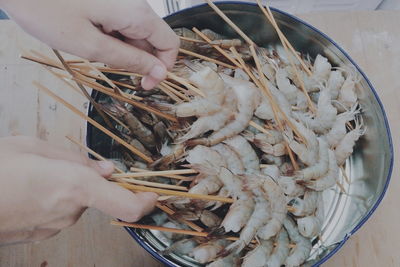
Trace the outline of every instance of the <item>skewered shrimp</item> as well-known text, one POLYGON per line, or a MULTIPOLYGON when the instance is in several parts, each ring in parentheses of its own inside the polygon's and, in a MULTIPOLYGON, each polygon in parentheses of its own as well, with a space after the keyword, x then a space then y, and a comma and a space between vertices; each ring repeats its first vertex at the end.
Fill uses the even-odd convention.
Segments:
POLYGON ((259 133, 255 135, 249 132, 246 132, 242 134, 247 140, 253 143, 265 153, 274 155, 275 156, 282 156, 286 154, 286 147, 284 143, 283 142, 283 138, 281 133, 279 137, 270 135, 272 136, 271 137, 268 135, 263 133, 259 133), (279 139, 280 143, 277 143, 279 139), (268 141, 273 141, 271 142, 268 141))
POLYGON ((342 104, 346 109, 347 108, 351 108, 357 101, 357 95, 355 91, 356 78, 352 71, 347 71, 347 76, 341 88, 339 93, 338 100, 341 103, 338 107, 341 112, 343 108, 340 108, 342 104))
POLYGON ((229 171, 225 168, 221 168, 219 177, 224 184, 230 192, 231 196, 237 199, 230 207, 228 212, 220 225, 225 228, 225 232, 237 232, 244 226, 245 226, 253 211, 254 207, 254 202, 250 192, 243 190, 243 181, 229 171))
POLYGON ((334 186, 338 178, 339 172, 339 168, 336 162, 335 153, 331 150, 328 151, 329 163, 329 168, 328 173, 324 176, 316 180, 304 181, 298 181, 296 182, 304 185, 308 188, 312 189, 316 191, 322 191, 328 188, 334 186))
POLYGON ((337 146, 335 150, 335 154, 337 162, 339 166, 343 165, 346 160, 353 152, 353 148, 356 142, 365 132, 365 128, 363 128, 363 121, 361 120, 356 120, 356 125, 355 129, 354 129, 345 135, 344 137, 337 146))
POLYGON ((247 142, 245 138, 239 135, 238 135, 234 137, 226 140, 223 142, 226 144, 230 147, 238 154, 242 161, 245 169, 245 173, 247 174, 258 173, 260 169, 259 164, 259 159, 256 153, 249 143, 247 142))
POLYGON ((280 178, 279 176, 278 183, 279 185, 285 194, 292 197, 296 197, 304 194, 304 187, 300 185, 295 181, 294 177, 282 176, 280 178))
POLYGON ((283 93, 289 102, 289 103, 293 105, 296 104, 297 100, 297 91, 299 91, 296 86, 295 86, 289 82, 291 81, 288 79, 288 74, 285 68, 278 68, 276 71, 276 80, 277 86, 283 93))
POLYGON ((214 213, 206 209, 202 209, 204 210, 184 211, 179 211, 174 214, 174 216, 180 217, 186 220, 193 221, 199 220, 206 226, 210 228, 213 228, 219 226, 221 219, 214 213))
POLYGON ((247 253, 243 260, 242 267, 264 267, 266 263, 267 262, 273 248, 273 245, 271 241, 267 240, 261 240, 260 245, 251 251, 247 253))
POLYGON ((326 138, 330 147, 335 148, 344 137, 346 134, 346 123, 355 119, 355 117, 360 111, 361 110, 357 109, 357 105, 352 105, 354 106, 350 110, 340 114, 337 116, 336 120, 331 129, 326 135, 326 138))
POLYGON ((315 179, 322 176, 328 172, 328 167, 329 163, 328 158, 328 150, 329 150, 327 142, 322 138, 318 138, 319 145, 318 162, 314 165, 308 167, 298 171, 295 176, 302 180, 306 180, 315 179))
POLYGON ((189 193, 198 194, 203 194, 207 195, 208 194, 212 194, 216 192, 220 189, 223 184, 218 177, 219 176, 214 175, 210 175, 202 179, 195 185, 189 189, 189 193))
POLYGON ((225 246, 226 246, 227 242, 225 239, 219 239, 202 244, 193 249, 192 254, 195 260, 203 264, 211 261, 215 259, 220 251, 222 251, 225 246))
POLYGON ((265 175, 270 177, 276 181, 279 177, 280 175, 280 171, 277 165, 269 165, 265 167, 264 166, 261 170, 261 173, 265 175))
POLYGON ((310 190, 306 190, 308 191, 305 191, 303 199, 302 200, 299 196, 294 199, 289 203, 293 208, 292 214, 296 216, 307 216, 313 214, 317 208, 319 196, 319 192, 314 191, 310 190))
POLYGON ((193 251, 193 249, 197 247, 198 246, 198 242, 193 238, 189 238, 191 239, 183 239, 175 242, 164 250, 162 251, 161 252, 162 255, 167 255, 172 253, 181 255, 185 255, 188 254, 193 251))
POLYGON ((289 240, 287 232, 284 228, 282 228, 278 235, 275 237, 275 241, 276 245, 271 254, 266 264, 267 267, 280 267, 285 261, 289 254, 289 240))
POLYGON ((271 219, 263 226, 258 230, 257 235, 261 238, 266 240, 273 236, 277 234, 281 228, 283 220, 286 216, 287 210, 286 204, 286 200, 282 190, 271 178, 259 175, 259 179, 262 184, 262 189, 265 195, 265 198, 269 200, 270 205, 271 209, 271 219))
POLYGON ((221 144, 216 145, 210 148, 216 151, 225 159, 227 164, 227 168, 231 171, 236 175, 240 175, 244 174, 245 169, 242 161, 238 154, 232 149, 228 146, 224 144, 220 143, 221 144))
POLYGON ((234 119, 223 127, 206 138, 195 139, 187 141, 187 145, 191 146, 200 144, 210 146, 217 144, 223 141, 228 138, 236 135, 243 131, 248 125, 253 115, 254 111, 259 104, 260 99, 259 96, 259 92, 256 87, 252 83, 241 80, 235 79, 231 77, 224 75, 223 78, 226 84, 232 88, 235 95, 237 99, 237 112, 234 119))
POLYGON ((342 86, 344 82, 344 79, 342 74, 341 71, 337 70, 333 71, 331 71, 327 84, 327 87, 331 95, 331 99, 337 99, 339 94, 340 89, 342 86))
POLYGON ((310 238, 315 236, 319 234, 321 230, 323 221, 324 219, 324 207, 322 197, 322 193, 318 193, 317 208, 314 215, 298 219, 297 222, 299 231, 304 237, 308 237, 310 238))
POLYGON ((303 124, 291 119, 291 121, 302 135, 306 139, 307 145, 299 143, 294 140, 292 132, 286 131, 285 137, 290 147, 293 151, 299 158, 303 162, 308 166, 315 165, 318 153, 318 141, 316 136, 314 132, 304 126, 303 124))
POLYGON ((287 231, 290 238, 295 244, 296 246, 290 250, 290 253, 285 262, 285 266, 290 267, 298 266, 302 264, 308 257, 310 253, 312 246, 311 241, 301 235, 298 230, 294 222, 291 218, 287 217, 286 218, 283 223, 285 228, 287 231))
MULTIPOLYGON (((224 203, 220 201, 211 201, 207 203, 206 207, 209 207, 214 206, 211 209, 211 211, 215 210, 222 206, 224 203)), ((229 197, 230 195, 230 193, 228 189, 224 186, 219 190, 217 196, 222 197, 229 197)))
POLYGON ((257 188, 253 190, 253 191, 256 196, 255 199, 255 206, 253 212, 250 217, 247 223, 240 233, 240 239, 231 244, 225 249, 228 251, 233 251, 237 254, 241 252, 247 244, 248 244, 252 241, 256 234, 259 229, 269 221, 271 216, 269 207, 270 205, 269 201, 265 199, 261 192, 257 194, 257 191, 261 190, 257 188))
POLYGON ((273 155, 267 154, 263 154, 262 156, 262 160, 263 160, 268 164, 273 164, 279 166, 277 167, 281 167, 284 163, 284 157, 277 157, 273 155))

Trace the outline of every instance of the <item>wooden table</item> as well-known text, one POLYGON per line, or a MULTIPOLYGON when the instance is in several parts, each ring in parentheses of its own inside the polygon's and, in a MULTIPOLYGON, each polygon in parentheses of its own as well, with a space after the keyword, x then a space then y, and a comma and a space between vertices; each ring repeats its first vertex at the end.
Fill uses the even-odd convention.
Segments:
MULTIPOLYGON (((63 87, 61 83, 52 77, 38 66, 18 58, 21 48, 48 51, 46 47, 19 30, 14 23, 7 21, 0 21, 0 137, 12 134, 22 134, 36 136, 51 142, 62 144, 73 149, 78 149, 63 138, 68 133, 83 140, 85 129, 84 122, 48 97, 38 93, 31 84, 32 80, 38 80, 72 102, 84 112, 87 103, 79 95, 63 87)), ((326 33, 341 45, 361 67, 366 73, 377 90, 389 117, 395 147, 399 147, 400 124, 396 117, 400 112, 400 28, 398 24, 399 12, 377 12, 325 13, 300 15, 302 18, 326 33)), ((137 245, 123 229, 109 225, 110 217, 104 215, 95 210, 88 210, 78 223, 55 237, 39 243, 13 246, 0 248, 0 266, 161 266, 137 245)), ((398 210, 400 185, 399 172, 396 164, 389 189, 383 202, 372 217, 325 266, 400 266, 400 254, 396 248, 400 241, 399 221, 400 217, 398 210)))

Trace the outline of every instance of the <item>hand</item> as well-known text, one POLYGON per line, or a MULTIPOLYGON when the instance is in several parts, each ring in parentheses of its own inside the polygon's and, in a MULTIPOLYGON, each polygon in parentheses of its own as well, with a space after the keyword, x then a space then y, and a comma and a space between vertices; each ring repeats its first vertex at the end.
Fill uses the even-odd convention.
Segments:
POLYGON ((43 141, 28 137, 9 137, 0 139, 0 245, 6 244, 41 240, 57 234, 60 230, 73 224, 77 221, 87 207, 94 207, 112 216, 128 221, 136 221, 153 209, 157 198, 155 193, 139 193, 135 194, 103 178, 111 175, 114 166, 111 162, 91 160, 83 155, 65 150, 51 145, 43 141))
POLYGON ((151 89, 166 77, 166 71, 172 67, 177 56, 179 45, 179 39, 170 28, 151 8, 145 0, 121 0, 117 1, 103 0, 10 0, 0 0, 0 6, 26 31, 52 47, 91 60, 98 61, 145 75, 142 81, 142 88, 151 89))

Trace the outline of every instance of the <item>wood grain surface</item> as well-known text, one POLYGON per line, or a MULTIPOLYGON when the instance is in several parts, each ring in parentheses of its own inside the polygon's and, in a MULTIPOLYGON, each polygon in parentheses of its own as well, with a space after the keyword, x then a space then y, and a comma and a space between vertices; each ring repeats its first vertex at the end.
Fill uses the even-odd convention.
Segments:
MULTIPOLYGON (((12 21, 0 21, 0 136, 19 134, 35 136, 76 150, 78 149, 63 137, 68 134, 83 140, 85 131, 85 122, 32 87, 32 80, 38 80, 74 104, 84 112, 88 104, 81 96, 69 89, 37 65, 20 59, 19 55, 22 50, 34 49, 50 54, 48 48, 23 32, 12 21)), ((398 22, 400 12, 376 11, 372 12, 352 12, 305 14, 300 17, 327 34, 343 47, 365 72, 375 87, 383 103, 390 121, 396 156, 399 143, 400 125, 399 121, 400 105, 400 30, 398 22)), ((0 247, 0 266, 161 266, 137 244, 132 239, 123 229, 109 225, 110 217, 91 209, 84 214, 77 224, 50 239, 39 243, 0 247)), ((400 187, 399 172, 395 163, 392 180, 387 193, 381 205, 368 222, 345 244, 343 248, 323 266, 329 267, 340 266, 400 266, 400 254, 396 248, 400 241, 399 221, 400 217, 398 208, 400 187)))

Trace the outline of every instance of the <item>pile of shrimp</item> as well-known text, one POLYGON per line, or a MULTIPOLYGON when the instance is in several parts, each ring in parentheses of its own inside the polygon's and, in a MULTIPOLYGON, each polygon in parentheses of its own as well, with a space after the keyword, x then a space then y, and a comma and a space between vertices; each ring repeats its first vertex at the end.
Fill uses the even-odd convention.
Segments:
MULTIPOLYGON (((352 153, 357 141, 365 132, 357 93, 359 80, 353 68, 335 67, 321 54, 314 58, 304 57, 312 73, 308 75, 299 65, 291 65, 290 60, 295 61, 279 44, 263 48, 258 48, 264 74, 268 79, 268 87, 272 94, 275 102, 301 135, 301 139, 286 123, 283 129, 278 126, 277 117, 269 100, 241 69, 229 69, 206 61, 188 57, 181 57, 174 72, 181 77, 185 78, 205 95, 188 94, 190 101, 177 103, 157 89, 137 93, 150 105, 179 119, 179 124, 173 124, 146 113, 139 113, 128 106, 116 103, 103 103, 104 110, 118 118, 126 129, 121 130, 128 141, 156 161, 149 166, 155 170, 190 168, 198 171, 191 182, 182 182, 189 187, 189 193, 227 197, 234 199, 233 204, 173 197, 164 202, 176 212, 172 217, 158 211, 149 216, 153 224, 171 228, 190 229, 187 225, 180 223, 180 219, 190 220, 204 228, 210 234, 208 238, 157 232, 157 237, 171 245, 161 253, 185 255, 198 263, 213 267, 220 266, 300 266, 307 263, 314 241, 318 239, 324 220, 322 193, 337 186, 340 170, 352 153), (315 111, 311 112, 306 95, 300 88, 302 82, 315 107, 315 111), (261 132, 248 124, 252 121, 265 128, 268 132, 261 132), (289 148, 293 152, 297 170, 289 156, 289 148), (229 241, 224 237, 234 235, 239 238, 235 241, 229 241)), ((247 50, 240 40, 227 38, 208 30, 202 30, 214 43, 222 46, 235 46, 249 65, 254 65, 247 50)), ((215 55, 210 44, 182 41, 182 47, 211 56, 215 55)), ((120 163, 126 167, 149 168, 138 158, 124 156, 120 163)), ((193 38, 198 38, 189 29, 176 29, 178 34, 193 38)), ((176 183, 170 179, 153 177, 168 183, 176 183)))

